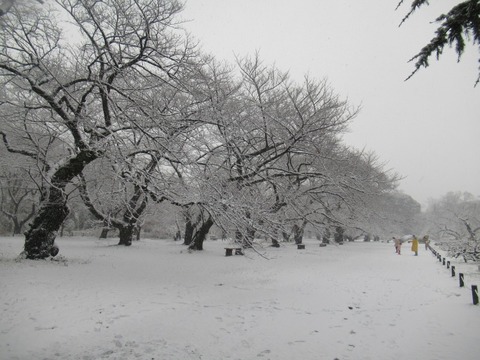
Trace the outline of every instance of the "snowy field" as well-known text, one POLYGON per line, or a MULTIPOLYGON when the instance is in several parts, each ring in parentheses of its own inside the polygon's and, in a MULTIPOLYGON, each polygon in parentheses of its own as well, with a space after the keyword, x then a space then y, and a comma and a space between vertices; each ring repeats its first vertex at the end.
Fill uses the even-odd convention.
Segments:
MULTIPOLYGON (((316 241, 306 241, 306 250, 297 250, 293 244, 259 250, 268 260, 248 249, 245 256, 224 257, 223 241, 207 241, 203 252, 190 253, 180 244, 172 241, 144 240, 135 243, 129 248, 113 246, 117 240, 98 240, 91 238, 63 238, 58 240, 63 261, 15 261, 23 246, 23 238, 0 238, 0 359, 81 359, 215 360, 236 359, 309 360, 384 359, 401 360, 480 359, 480 306, 473 306, 470 288, 461 288, 446 268, 422 247, 418 257, 413 256, 405 244, 401 256, 395 255, 392 243, 348 243, 342 246, 319 247, 316 241)), ((467 284, 480 284, 480 276, 477 266, 458 263, 458 270, 466 273, 467 284)))

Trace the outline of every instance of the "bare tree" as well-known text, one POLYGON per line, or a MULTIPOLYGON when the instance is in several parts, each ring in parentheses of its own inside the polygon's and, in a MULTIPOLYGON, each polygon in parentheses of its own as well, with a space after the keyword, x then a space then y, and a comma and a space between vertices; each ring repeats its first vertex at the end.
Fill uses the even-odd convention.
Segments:
POLYGON ((3 169, 0 179, 0 212, 12 222, 12 235, 17 235, 22 233, 23 228, 28 221, 34 216, 39 195, 39 191, 35 184, 30 178, 28 172, 24 171, 15 171, 3 169))
POLYGON ((425 215, 426 217, 428 232, 438 239, 438 244, 452 256, 461 257, 466 261, 471 260, 480 261, 480 201, 471 194, 459 192, 449 192, 440 199, 431 201, 425 215))
POLYGON ((176 14, 181 10, 181 4, 174 0, 110 0, 102 1, 80 0, 57 0, 53 9, 48 6, 34 7, 14 6, 2 19, 0 53, 0 78, 6 92, 1 104, 6 118, 13 125, 2 130, 3 141, 10 152, 24 155, 43 164, 45 181, 44 198, 26 234, 25 253, 28 258, 44 258, 50 255, 56 233, 68 214, 66 187, 88 164, 105 155, 113 148, 122 149, 125 139, 143 137, 161 144, 165 132, 172 131, 181 124, 169 125, 178 118, 170 111, 169 99, 183 90, 181 84, 194 53, 189 41, 174 31, 176 14), (169 93, 162 103, 156 102, 158 93, 169 93), (70 26, 64 26, 60 19, 68 19, 70 26), (49 150, 55 146, 55 155, 49 150), (42 138, 49 138, 47 145, 42 138), (62 15, 52 16, 57 11, 62 15), (65 38, 72 39, 67 44, 65 38))
POLYGON ((100 221, 104 227, 119 229, 119 245, 131 246, 135 234, 139 234, 142 222, 146 214, 149 201, 149 194, 145 190, 148 186, 151 174, 158 164, 158 159, 154 157, 149 159, 132 156, 120 168, 114 164, 113 169, 99 177, 97 172, 99 168, 89 169, 89 173, 93 176, 87 182, 85 174, 79 177, 79 190, 84 203, 96 219, 100 221), (94 192, 95 196, 90 195, 94 192))
MULTIPOLYGON (((0 17, 1 17, 9 12, 10 10, 14 5, 15 4, 15 0, 1 0, 0 3, 0 17)), ((41 4, 45 3, 44 2, 43 0, 32 0, 32 2, 35 1, 41 4)))

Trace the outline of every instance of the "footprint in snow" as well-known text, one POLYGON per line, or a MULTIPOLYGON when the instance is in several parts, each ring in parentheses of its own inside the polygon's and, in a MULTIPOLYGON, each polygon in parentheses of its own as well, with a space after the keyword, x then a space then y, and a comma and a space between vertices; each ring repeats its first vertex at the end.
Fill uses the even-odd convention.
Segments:
POLYGON ((257 357, 263 357, 263 356, 271 353, 271 350, 267 350, 269 349, 265 350, 261 352, 258 354, 257 353, 257 357))

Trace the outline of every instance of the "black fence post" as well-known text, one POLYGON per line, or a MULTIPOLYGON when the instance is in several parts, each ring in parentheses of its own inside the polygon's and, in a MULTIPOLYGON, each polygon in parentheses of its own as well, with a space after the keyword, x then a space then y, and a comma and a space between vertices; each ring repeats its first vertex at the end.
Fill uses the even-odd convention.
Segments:
POLYGON ((447 261, 447 269, 451 268, 450 267, 450 261, 447 261))
POLYGON ((464 285, 464 275, 463 273, 459 273, 459 285, 460 287, 464 287, 465 283, 464 285))
POLYGON ((455 266, 451 266, 451 272, 453 278, 455 275, 455 266))
POLYGON ((477 285, 471 285, 472 293, 473 304, 476 305, 479 303, 478 290, 477 285))

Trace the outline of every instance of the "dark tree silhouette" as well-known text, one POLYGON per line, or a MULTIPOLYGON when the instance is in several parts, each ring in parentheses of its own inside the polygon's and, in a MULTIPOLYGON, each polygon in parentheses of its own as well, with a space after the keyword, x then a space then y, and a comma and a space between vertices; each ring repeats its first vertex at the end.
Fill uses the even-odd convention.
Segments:
MULTIPOLYGON (((436 31, 434 36, 427 45, 422 48, 417 54, 410 59, 410 62, 415 61, 415 69, 407 78, 408 81, 421 67, 428 67, 431 56, 435 54, 437 61, 446 45, 454 46, 459 61, 465 49, 466 40, 470 41, 478 46, 480 51, 480 0, 469 0, 461 2, 452 8, 447 14, 443 14, 437 17, 435 21, 440 24, 436 31)), ((415 0, 411 3, 410 10, 401 21, 400 26, 418 9, 424 5, 429 5, 428 0, 415 0)), ((475 83, 475 87, 480 81, 480 65, 479 67, 479 74, 475 83)), ((397 4, 397 9, 405 2, 402 0, 397 4)))

